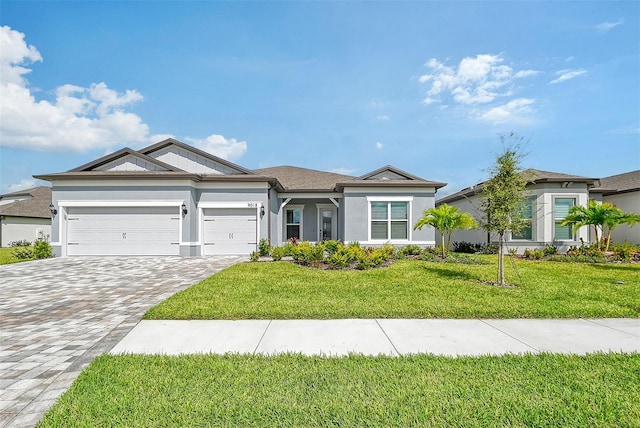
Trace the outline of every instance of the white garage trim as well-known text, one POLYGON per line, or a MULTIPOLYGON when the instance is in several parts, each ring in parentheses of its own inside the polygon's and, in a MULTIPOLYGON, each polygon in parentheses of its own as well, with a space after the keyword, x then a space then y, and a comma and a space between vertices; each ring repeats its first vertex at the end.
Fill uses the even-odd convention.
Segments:
POLYGON ((67 224, 68 208, 147 208, 160 207, 175 208, 179 218, 178 235, 179 239, 178 246, 191 245, 189 242, 183 242, 183 217, 179 210, 186 201, 182 200, 166 200, 144 201, 121 200, 105 201, 57 201, 58 212, 57 216, 59 241, 51 245, 59 245, 61 250, 61 256, 68 256, 68 250, 67 234, 68 234, 67 224))

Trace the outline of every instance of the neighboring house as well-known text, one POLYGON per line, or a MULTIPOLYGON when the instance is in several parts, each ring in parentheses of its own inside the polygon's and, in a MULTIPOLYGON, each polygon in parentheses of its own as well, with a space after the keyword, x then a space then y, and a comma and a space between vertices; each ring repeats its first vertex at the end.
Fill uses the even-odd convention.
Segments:
POLYGON ((415 244, 423 246, 434 246, 435 232, 430 228, 414 232, 413 225, 425 209, 434 207, 436 191, 446 184, 422 179, 390 166, 356 177, 288 166, 249 170, 173 139, 168 139, 140 150, 125 148, 67 172, 36 176, 53 184, 53 203, 57 212, 52 225, 52 246, 57 256, 92 255, 202 255, 247 254, 256 251, 259 239, 268 239, 272 245, 280 245, 292 238, 309 241, 336 239, 345 242, 357 241, 367 245, 381 245, 387 242, 398 245, 415 244))
MULTIPOLYGON (((630 172, 616 175, 600 179, 596 186, 590 190, 591 198, 602 202, 609 202, 627 212, 640 213, 640 170, 630 172)), ((626 241, 636 244, 640 244, 640 224, 633 227, 626 225, 622 225, 613 230, 612 236, 612 242, 622 242, 626 241)))
POLYGON ((49 206, 51 202, 52 195, 51 188, 43 186, 11 193, 0 196, 0 247, 8 247, 12 242, 25 240, 31 242, 40 239, 47 239, 51 234, 51 214, 49 206))
MULTIPOLYGON (((526 190, 528 196, 526 205, 524 209, 525 215, 531 219, 530 226, 525 228, 516 234, 507 234, 506 239, 508 248, 517 250, 521 253, 527 248, 542 248, 548 245, 556 245, 560 251, 566 251, 571 245, 580 245, 581 239, 589 243, 589 232, 587 227, 576 229, 570 226, 564 226, 560 224, 567 214, 572 205, 586 205, 589 198, 590 189, 596 183, 597 179, 531 169, 527 169, 522 174, 529 181, 526 190)), ((485 183, 480 183, 438 200, 436 205, 446 203, 472 215, 478 220, 482 219, 481 204, 481 194, 485 183)), ((455 231, 451 241, 463 241, 475 243, 497 242, 497 236, 490 235, 482 229, 465 231, 455 231)))

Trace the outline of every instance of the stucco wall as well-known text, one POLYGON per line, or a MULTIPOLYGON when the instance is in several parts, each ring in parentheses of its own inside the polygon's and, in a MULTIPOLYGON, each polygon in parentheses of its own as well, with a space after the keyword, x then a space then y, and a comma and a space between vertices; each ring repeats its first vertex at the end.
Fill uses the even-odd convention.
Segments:
POLYGON ((0 223, 0 247, 8 247, 12 241, 26 240, 32 242, 39 238, 50 239, 51 231, 51 220, 42 218, 31 218, 7 216, 2 216, 0 223))
MULTIPOLYGON (((555 232, 553 209, 555 198, 574 198, 577 205, 586 205, 589 198, 587 186, 583 183, 572 183, 563 188, 563 183, 541 183, 527 186, 527 196, 533 199, 532 240, 517 240, 507 237, 508 247, 516 249, 520 254, 527 248, 542 248, 547 245, 556 245, 561 252, 566 251, 571 245, 579 245, 581 237, 585 242, 589 242, 589 232, 587 227, 580 228, 575 234, 575 239, 558 241, 554 236, 555 232)), ((462 211, 470 214, 480 222, 482 221, 481 198, 479 194, 448 203, 458 208, 462 211)), ((482 229, 465 231, 455 231, 450 242, 464 241, 475 243, 487 243, 487 232, 482 229)), ((497 236, 493 233, 490 237, 491 242, 497 242, 497 236)), ((440 241, 440 233, 435 235, 440 241)))
MULTIPOLYGON (((229 185, 225 183, 207 183, 196 187, 189 180, 179 183, 165 184, 156 182, 135 184, 83 185, 67 186, 54 183, 52 195, 53 204, 58 207, 60 203, 78 203, 78 201, 94 203, 119 201, 118 202, 180 201, 185 203, 188 213, 182 219, 182 239, 180 247, 180 254, 184 256, 197 255, 201 254, 200 232, 201 224, 199 213, 199 204, 216 203, 252 202, 264 205, 266 211, 269 200, 266 185, 257 184, 253 187, 244 183, 239 185, 229 185)), ((64 217, 66 213, 65 208, 59 208, 59 213, 52 223, 51 234, 51 240, 54 254, 59 256, 63 253, 62 248, 64 244, 64 217)), ((260 238, 269 238, 269 216, 266 215, 260 219, 260 238)))
MULTIPOLYGON (((635 192, 621 193, 622 194, 608 196, 604 196, 604 201, 609 202, 627 212, 632 212, 640 214, 640 191, 635 192)), ((625 241, 635 244, 640 244, 640 224, 636 224, 632 227, 626 225, 622 225, 615 229, 612 234, 612 242, 616 242, 621 243, 625 241)))
POLYGON ((410 240, 396 241, 389 242, 399 245, 416 244, 424 246, 434 246, 435 234, 433 227, 425 227, 421 230, 414 231, 413 227, 425 209, 433 208, 435 204, 435 189, 401 189, 396 188, 392 189, 373 189, 369 190, 355 189, 344 189, 344 242, 358 241, 366 245, 376 245, 385 244, 382 242, 369 240, 369 198, 390 198, 405 198, 410 199, 409 226, 409 232, 410 240))

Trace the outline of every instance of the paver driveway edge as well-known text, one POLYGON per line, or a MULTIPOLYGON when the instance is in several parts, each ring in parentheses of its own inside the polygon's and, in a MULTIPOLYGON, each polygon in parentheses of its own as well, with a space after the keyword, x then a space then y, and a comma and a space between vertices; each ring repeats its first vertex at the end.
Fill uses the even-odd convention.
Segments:
POLYGON ((0 416, 0 427, 33 427, 88 364, 97 356, 111 350, 139 321, 147 309, 172 295, 233 264, 246 260, 246 257, 105 257, 101 258, 59 258, 0 266, 0 288, 3 298, 0 302, 0 416))

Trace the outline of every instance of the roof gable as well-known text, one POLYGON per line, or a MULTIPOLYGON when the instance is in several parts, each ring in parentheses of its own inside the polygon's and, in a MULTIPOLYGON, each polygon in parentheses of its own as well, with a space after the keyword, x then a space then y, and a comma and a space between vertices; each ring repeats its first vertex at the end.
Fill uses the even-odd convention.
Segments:
POLYGON ((414 180, 425 181, 420 178, 394 167, 390 165, 388 165, 368 173, 358 178, 361 180, 414 180))
POLYGON ((171 165, 170 165, 157 160, 129 148, 124 148, 111 154, 102 157, 96 160, 71 170, 70 172, 101 171, 107 172, 116 171, 125 171, 129 172, 136 171, 180 171, 171 165))
POLYGON ((212 175, 252 174, 252 172, 244 168, 223 159, 171 138, 169 138, 158 143, 140 150, 143 154, 179 169, 193 174, 212 175))

